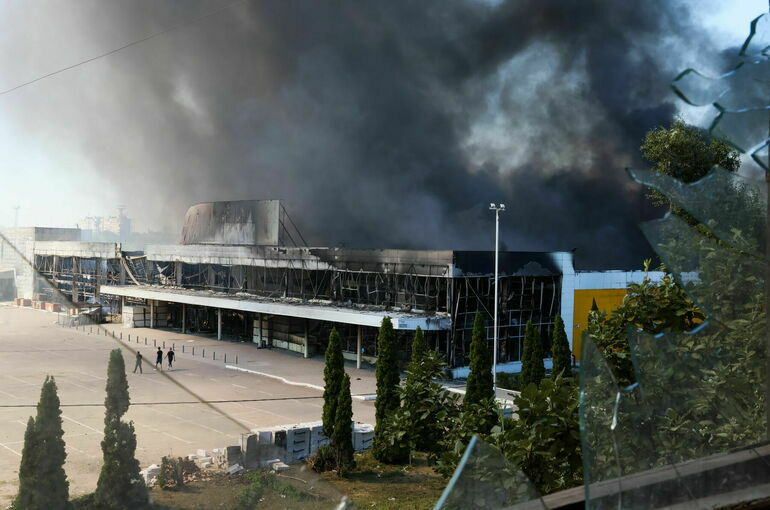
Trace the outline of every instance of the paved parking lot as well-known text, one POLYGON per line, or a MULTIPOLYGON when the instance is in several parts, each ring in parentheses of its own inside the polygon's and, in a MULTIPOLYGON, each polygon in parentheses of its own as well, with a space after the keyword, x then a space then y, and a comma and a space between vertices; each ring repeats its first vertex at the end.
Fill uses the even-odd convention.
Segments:
MULTIPOLYGON (((109 351, 119 346, 124 351, 132 405, 126 417, 135 423, 138 443, 137 456, 142 466, 158 463, 162 455, 182 456, 201 448, 208 449, 239 443, 241 434, 253 428, 320 419, 322 406, 321 391, 309 387, 286 384, 275 379, 229 369, 221 362, 181 354, 172 371, 156 372, 152 367, 154 349, 140 345, 146 361, 143 374, 133 374, 134 357, 133 346, 92 330, 91 334, 57 326, 55 313, 0 305, 0 504, 6 505, 16 492, 17 473, 26 421, 35 411, 41 384, 47 374, 55 376, 62 405, 64 430, 68 456, 67 469, 72 495, 87 492, 94 488, 101 464, 104 389, 109 351), (200 403, 199 398, 213 403, 200 403)), ((299 380, 314 384, 322 380, 322 359, 307 360, 278 353, 250 352, 249 359, 240 361, 283 376, 295 374, 299 380)), ((373 423, 374 407, 372 402, 353 400, 354 420, 373 423)), ((356 382, 362 392, 370 388, 372 379, 361 370, 356 382)), ((196 340, 170 332, 158 332, 156 336, 171 335, 184 342, 196 340)))

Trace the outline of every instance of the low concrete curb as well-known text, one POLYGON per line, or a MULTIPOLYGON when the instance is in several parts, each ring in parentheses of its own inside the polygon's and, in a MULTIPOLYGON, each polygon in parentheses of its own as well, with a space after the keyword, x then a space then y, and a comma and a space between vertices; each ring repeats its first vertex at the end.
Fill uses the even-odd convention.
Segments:
MULTIPOLYGON (((244 368, 232 365, 225 365, 225 368, 253 374, 278 380, 288 385, 305 387, 321 391, 325 390, 322 386, 306 383, 291 381, 283 377, 272 374, 244 368)), ((353 395, 352 398, 364 401, 372 401, 376 399, 376 395, 353 395)))

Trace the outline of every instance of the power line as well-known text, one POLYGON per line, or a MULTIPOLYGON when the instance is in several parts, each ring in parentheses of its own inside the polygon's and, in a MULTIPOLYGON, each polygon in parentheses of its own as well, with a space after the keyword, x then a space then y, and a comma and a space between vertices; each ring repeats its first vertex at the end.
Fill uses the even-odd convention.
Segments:
POLYGON ((248 0, 236 0, 224 6, 178 24, 167 28, 140 39, 136 40, 114 49, 48 73, 0 92, 0 96, 4 95, 37 82, 103 58, 170 32, 190 25, 198 22, 206 18, 214 16, 229 9, 237 4, 245 3, 248 0))
MULTIPOLYGON (((224 400, 180 401, 154 402, 131 402, 129 406, 145 406, 168 405, 203 404, 235 403, 254 402, 266 402, 295 400, 322 399, 324 396, 301 396, 297 397, 281 397, 253 399, 228 399, 224 400)), ((106 405, 103 403, 80 403, 60 404, 60 407, 103 407, 106 405)), ((35 408, 38 404, 8 404, 6 405, 0 405, 0 408, 35 408)), ((371 396, 371 394, 352 394, 351 397, 364 397, 371 396)))

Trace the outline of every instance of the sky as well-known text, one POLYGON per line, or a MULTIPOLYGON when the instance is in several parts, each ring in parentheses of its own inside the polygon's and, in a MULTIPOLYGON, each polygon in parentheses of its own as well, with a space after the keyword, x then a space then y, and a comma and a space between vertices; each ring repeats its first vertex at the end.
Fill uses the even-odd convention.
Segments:
POLYGON ((680 70, 691 67, 725 71, 719 51, 742 44, 752 19, 768 9, 765 0, 645 2, 628 9, 610 1, 591 0, 576 14, 567 2, 448 0, 444 2, 359 2, 355 7, 323 2, 237 2, 226 10, 214 1, 3 0, 0 11, 0 91, 8 89, 214 11, 222 11, 119 52, 0 95, 0 225, 13 226, 18 205, 18 224, 72 227, 88 215, 113 216, 120 204, 139 231, 170 229, 178 233, 186 207, 200 201, 280 197, 313 244, 373 247, 492 249, 489 202, 509 202, 501 221, 503 247, 514 250, 565 250, 575 248, 588 264, 605 268, 634 266, 648 248, 634 225, 653 214, 638 186, 629 182, 622 168, 642 164, 635 150, 644 131, 679 114, 692 123, 704 123, 709 114, 683 105, 670 93, 667 83, 680 70))

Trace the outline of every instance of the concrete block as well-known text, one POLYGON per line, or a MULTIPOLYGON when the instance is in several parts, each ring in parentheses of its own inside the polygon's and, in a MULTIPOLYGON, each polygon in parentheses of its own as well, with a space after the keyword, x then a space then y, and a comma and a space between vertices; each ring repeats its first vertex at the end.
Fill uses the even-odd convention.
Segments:
POLYGON ((206 462, 204 463, 203 463, 199 466, 203 469, 206 469, 212 467, 212 463, 210 462, 206 462))
POLYGON ((189 454, 187 457, 188 460, 193 460, 193 461, 199 458, 198 455, 194 454, 189 454))
POLYGON ((197 452, 196 451, 198 457, 207 457, 209 456, 206 450, 204 449, 198 449, 197 452))
POLYGON ((283 462, 278 462, 271 465, 271 469, 276 472, 280 472, 285 471, 289 469, 289 466, 283 462))
POLYGON ((239 464, 234 464, 229 467, 228 466, 227 473, 230 474, 235 474, 241 471, 243 471, 244 468, 239 464))
POLYGON ((225 459, 228 466, 232 466, 236 464, 242 464, 242 451, 241 446, 237 445, 238 446, 230 446, 226 447, 225 454, 225 459))

